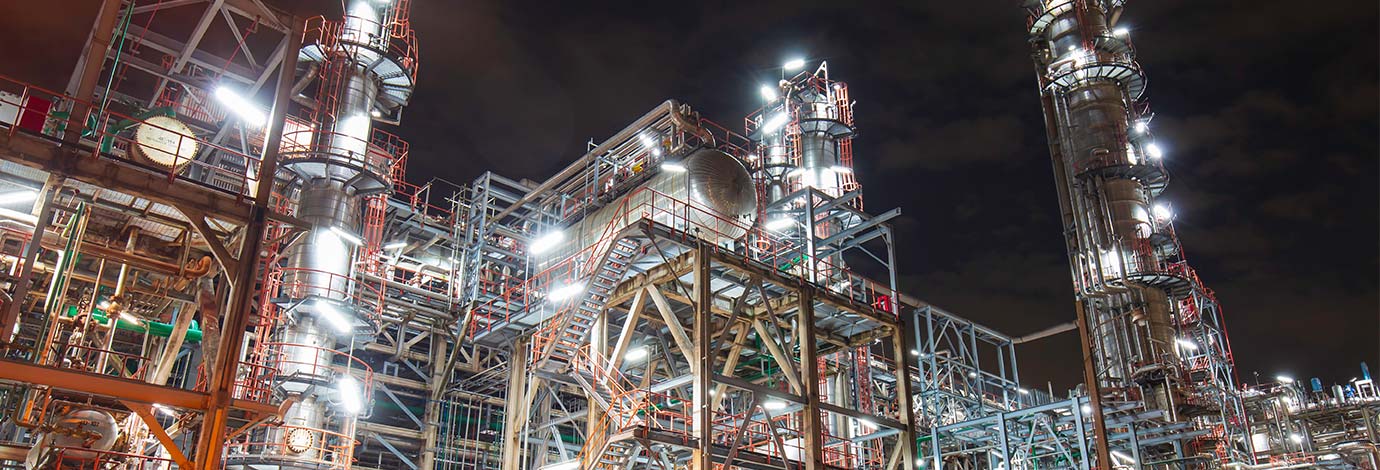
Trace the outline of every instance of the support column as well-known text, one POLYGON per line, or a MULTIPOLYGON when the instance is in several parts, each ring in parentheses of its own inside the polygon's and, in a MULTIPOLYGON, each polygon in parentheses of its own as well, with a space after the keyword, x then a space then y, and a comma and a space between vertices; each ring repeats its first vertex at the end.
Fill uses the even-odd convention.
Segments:
MULTIPOLYGON (((197 447, 196 468, 203 470, 219 470, 222 466, 223 446, 225 442, 229 409, 239 357, 244 343, 242 334, 247 330, 251 306, 256 292, 253 288, 264 237, 275 179, 278 155, 285 118, 290 104, 297 58, 297 54, 290 53, 285 55, 281 66, 259 171, 258 183, 250 219, 245 226, 243 241, 235 271, 225 273, 231 281, 232 296, 225 314, 222 331, 227 332, 220 338, 215 368, 211 371, 208 406, 202 421, 197 447)), ((301 48, 303 22, 293 17, 294 29, 288 34, 288 50, 295 51, 301 48)))
POLYGON ((87 115, 92 111, 89 102, 94 102, 94 92, 102 71, 113 37, 113 31, 118 19, 119 8, 124 2, 117 0, 105 0, 99 11, 85 52, 83 65, 74 95, 79 101, 73 104, 63 138, 64 145, 74 144, 78 142, 86 123, 87 115))
POLYGON ((824 468, 823 459, 823 444, 819 383, 818 356, 813 306, 813 286, 802 286, 799 291, 799 306, 797 312, 797 333, 799 337, 799 345, 802 391, 807 403, 802 411, 801 428, 803 435, 803 453, 801 457, 804 470, 820 470, 824 468))
POLYGON ((697 441, 693 456, 693 470, 712 470, 712 457, 711 450, 713 430, 713 412, 709 395, 712 385, 714 351, 711 342, 713 330, 711 325, 713 320, 710 284, 709 249, 702 243, 696 247, 693 270, 694 330, 694 356, 692 360, 692 373, 694 378, 692 394, 692 430, 697 441))
POLYGON ((898 402, 899 419, 904 426, 898 439, 898 444, 901 448, 902 469, 907 470, 915 470, 919 454, 917 444, 918 431, 914 411, 914 401, 909 363, 911 355, 907 353, 916 348, 911 337, 906 332, 915 331, 915 315, 899 315, 891 340, 893 357, 897 366, 897 385, 896 390, 898 402))
POLYGON ((509 360, 509 377, 508 392, 505 405, 505 422, 501 438, 503 470, 522 470, 522 450, 524 443, 520 438, 523 427, 528 417, 527 409, 532 401, 541 380, 534 377, 529 380, 527 354, 529 347, 529 337, 519 338, 514 345, 513 354, 509 360))
POLYGON ((1080 337, 1080 344, 1083 357, 1084 381, 1086 385, 1094 430, 1094 449, 1097 460, 1096 464, 1098 469, 1112 469, 1112 464, 1107 439, 1108 434, 1101 404, 1101 388, 1097 378, 1095 361, 1092 352, 1092 339, 1089 329, 1088 315, 1084 307, 1084 299, 1078 298, 1075 306, 1080 337))

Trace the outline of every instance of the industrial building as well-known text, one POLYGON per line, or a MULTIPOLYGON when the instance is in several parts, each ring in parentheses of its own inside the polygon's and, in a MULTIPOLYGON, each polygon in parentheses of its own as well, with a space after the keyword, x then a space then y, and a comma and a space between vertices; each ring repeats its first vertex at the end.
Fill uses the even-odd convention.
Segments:
POLYGON ((1117 26, 1122 0, 1025 0, 1058 195, 1076 298, 1077 321, 1033 336, 1013 337, 898 291, 893 209, 867 208, 853 166, 854 104, 847 85, 821 61, 792 60, 780 66, 780 81, 761 86, 761 107, 747 117, 717 121, 671 99, 633 119, 545 181, 524 181, 489 172, 460 188, 407 175, 408 143, 384 129, 403 125, 421 62, 406 0, 348 0, 343 16, 298 18, 259 0, 127 2, 105 0, 66 90, 50 90, 0 76, 0 422, 0 468, 89 469, 633 469, 1183 469, 1376 468, 1380 398, 1367 370, 1352 383, 1330 387, 1286 378, 1248 388, 1238 382, 1221 309, 1185 259, 1169 209, 1156 199, 1168 183, 1143 94, 1147 84, 1128 34, 1117 26), (1084 386, 1053 394, 1023 387, 1017 344, 1075 329, 1084 352, 1084 386))

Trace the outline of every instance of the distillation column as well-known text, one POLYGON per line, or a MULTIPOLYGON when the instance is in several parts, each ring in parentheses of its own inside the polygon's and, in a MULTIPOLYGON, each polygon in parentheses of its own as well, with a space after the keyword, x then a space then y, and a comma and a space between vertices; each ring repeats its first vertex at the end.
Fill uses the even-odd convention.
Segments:
POLYGON ((1187 294, 1190 281, 1174 271, 1177 242, 1161 228, 1164 209, 1156 210, 1155 199, 1168 179, 1159 161, 1159 151, 1146 132, 1147 117, 1141 115, 1138 101, 1146 85, 1125 30, 1112 28, 1123 2, 1115 0, 1031 0, 1026 5, 1031 12, 1030 34, 1041 87, 1052 156, 1075 286, 1089 326, 1097 381, 1106 396, 1116 399, 1143 399, 1151 409, 1163 410, 1173 420, 1174 368, 1178 361, 1172 319, 1173 298, 1187 294))
POLYGON ((368 410, 370 371, 350 353, 351 347, 377 331, 381 297, 355 279, 364 261, 359 252, 378 240, 366 240, 365 198, 390 192, 399 154, 372 128, 375 120, 395 123, 413 88, 416 62, 412 32, 407 23, 407 1, 350 0, 344 21, 317 21, 308 23, 308 39, 299 54, 300 62, 310 64, 318 89, 311 127, 285 133, 281 167, 291 172, 297 187, 297 217, 311 226, 309 231, 283 250, 284 265, 270 279, 277 311, 263 347, 276 374, 272 387, 294 401, 283 416, 283 425, 267 429, 264 446, 248 446, 243 453, 232 451, 227 460, 262 469, 265 463, 283 468, 348 468, 352 458, 356 415, 368 410))

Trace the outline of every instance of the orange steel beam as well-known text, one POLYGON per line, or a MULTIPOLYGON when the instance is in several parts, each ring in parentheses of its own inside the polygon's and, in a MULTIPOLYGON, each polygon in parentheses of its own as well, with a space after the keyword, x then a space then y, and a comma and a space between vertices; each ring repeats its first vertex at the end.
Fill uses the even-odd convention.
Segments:
MULTIPOLYGON (((125 401, 151 404, 155 403, 189 410, 204 411, 208 408, 209 394, 157 385, 116 377, 4 359, 0 359, 0 380, 35 385, 49 386, 56 389, 125 401)), ((278 407, 245 400, 230 400, 228 407, 258 415, 275 415, 281 413, 278 407)))
POLYGON ((188 459, 184 455, 170 436, 153 414, 152 407, 148 404, 123 401, 122 399, 122 403, 137 414, 162 445, 173 461, 177 463, 179 467, 189 469, 194 468, 193 463, 188 459))
POLYGON ((103 375, 9 360, 0 359, 0 380, 10 381, 36 385, 45 385, 57 389, 142 403, 157 403, 180 408, 199 410, 206 409, 208 394, 148 384, 144 382, 103 375))

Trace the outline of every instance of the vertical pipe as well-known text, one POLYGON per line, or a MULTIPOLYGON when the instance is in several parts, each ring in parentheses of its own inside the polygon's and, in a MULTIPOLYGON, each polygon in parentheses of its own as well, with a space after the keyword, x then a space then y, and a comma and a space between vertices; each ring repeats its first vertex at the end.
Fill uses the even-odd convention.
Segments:
POLYGON ((53 201, 66 178, 56 173, 50 173, 45 183, 34 229, 28 243, 25 247, 23 257, 23 265, 14 285, 10 302, 4 306, 3 312, 0 316, 0 344, 6 344, 13 341, 21 308, 25 301, 32 279, 34 266, 41 250, 42 239, 49 226, 53 211, 53 201))

